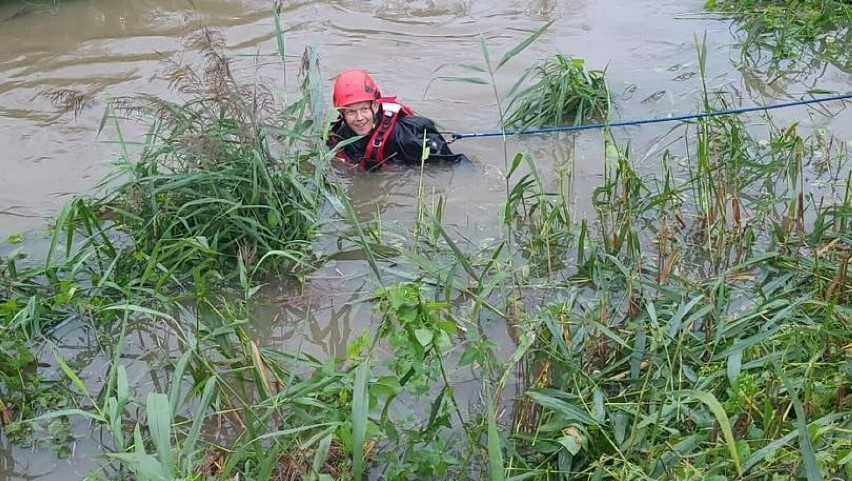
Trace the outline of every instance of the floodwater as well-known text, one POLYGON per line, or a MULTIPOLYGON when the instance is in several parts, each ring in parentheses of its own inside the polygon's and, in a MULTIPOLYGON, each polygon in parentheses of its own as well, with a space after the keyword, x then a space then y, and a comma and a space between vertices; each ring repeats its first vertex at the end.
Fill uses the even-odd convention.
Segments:
MULTIPOLYGON (((289 63, 283 67, 277 58, 271 2, 260 0, 90 0, 68 1, 51 8, 23 7, 23 2, 3 2, 0 12, 0 239, 42 229, 70 195, 91 192, 117 155, 115 128, 97 132, 109 98, 143 93, 171 97, 164 75, 168 60, 195 53, 185 51, 180 39, 193 30, 197 20, 223 32, 239 77, 265 80, 285 93, 293 89, 299 58, 306 47, 316 48, 327 84, 338 71, 357 66, 371 72, 386 94, 394 94, 449 132, 493 132, 499 123, 496 99, 490 86, 440 80, 438 76, 471 76, 460 64, 484 65, 483 41, 494 61, 548 21, 555 21, 546 34, 494 74, 498 92, 505 92, 534 60, 560 52, 583 58, 591 68, 605 68, 617 109, 613 120, 666 117, 695 111, 700 104, 701 88, 695 42, 706 41, 708 87, 730 90, 745 106, 789 101, 812 89, 848 91, 852 76, 829 68, 796 78, 767 80, 748 65, 735 66, 738 56, 728 24, 700 13, 705 0, 344 0, 300 1, 280 0, 289 63), (74 89, 94 98, 77 116, 59 111, 44 93, 58 89, 74 89)), ((531 136, 509 142, 506 152, 499 138, 465 139, 452 144, 454 149, 467 154, 472 163, 454 168, 427 169, 423 185, 428 198, 445 197, 444 224, 474 241, 494 235, 498 209, 505 198, 505 162, 520 151, 531 153, 545 178, 555 178, 560 171, 574 172, 573 190, 580 211, 602 171, 602 135, 595 130, 576 135, 531 136)), ((311 276, 303 294, 296 295, 284 285, 265 293, 273 302, 257 314, 271 321, 256 326, 258 339, 322 356, 339 354, 370 322, 369 306, 361 303, 375 288, 364 262, 343 256, 311 276)), ((403 243, 417 207, 418 171, 347 177, 348 192, 364 221, 380 214, 383 226, 403 243)), ((0 452, 0 480, 78 480, 97 465, 97 448, 82 436, 70 461, 59 460, 49 451, 6 448, 0 452)), ((630 145, 637 159, 649 158, 662 144, 659 139, 673 124, 616 129, 613 136, 630 145)), ((815 116, 812 120, 845 140, 852 138, 852 119, 847 111, 834 118, 815 116)), ((812 121, 804 107, 772 113, 778 121, 812 121)), ((88 350, 86 336, 69 332, 66 349, 88 350)), ((143 133, 143 125, 122 125, 123 134, 132 139, 143 133)), ((96 356, 88 375, 104 371, 96 356)), ((142 353, 143 336, 137 342, 142 353)))

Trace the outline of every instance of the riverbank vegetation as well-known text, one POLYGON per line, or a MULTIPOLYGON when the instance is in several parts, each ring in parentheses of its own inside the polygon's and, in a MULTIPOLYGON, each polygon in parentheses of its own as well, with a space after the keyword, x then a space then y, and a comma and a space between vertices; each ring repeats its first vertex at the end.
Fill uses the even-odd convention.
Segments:
MULTIPOLYGON (((216 34, 203 30, 191 42, 206 55, 203 65, 175 65, 172 78, 185 100, 131 99, 114 101, 105 119, 118 127, 121 114, 145 119, 151 127, 141 146, 122 140, 119 168, 96 195, 73 199, 56 218, 45 253, 27 253, 27 244, 11 245, 0 259, 0 396, 5 434, 20 442, 50 443, 68 456, 74 422, 90 423, 104 449, 103 465, 90 479, 247 479, 252 480, 405 479, 696 479, 845 479, 852 476, 852 309, 852 179, 848 143, 797 124, 777 125, 767 116, 757 128, 741 116, 716 116, 678 125, 667 134, 667 148, 653 154, 654 173, 645 170, 615 132, 604 131, 603 171, 588 218, 575 215, 572 171, 547 179, 527 153, 505 158, 505 202, 495 220, 501 236, 483 243, 465 238, 443 226, 444 199, 421 198, 407 243, 388 252, 390 233, 358 217, 336 184, 322 140, 324 114, 313 107, 321 83, 314 52, 303 57, 299 100, 280 109, 267 89, 243 86, 232 77, 216 34), (351 340, 344 355, 323 360, 265 345, 250 330, 259 290, 267 279, 291 275, 297 280, 323 261, 310 248, 321 235, 362 251, 377 287, 369 302, 376 326, 351 340), (99 379, 82 375, 83 359, 67 358, 54 339, 63 328, 94 335, 100 355, 110 360, 99 379), (140 333, 156 342, 152 352, 130 338, 140 333), (507 331, 511 346, 496 342, 507 331)), ((725 92, 703 91, 702 109, 722 110, 731 102, 725 92)), ((497 68, 521 51, 507 51, 497 68)))
POLYGON ((852 58, 849 53, 852 42, 852 4, 843 0, 790 0, 782 1, 760 0, 708 0, 705 5, 706 9, 719 12, 725 17, 734 21, 732 28, 741 40, 742 61, 765 71, 772 76, 819 71, 827 62, 847 73, 852 71, 852 58))

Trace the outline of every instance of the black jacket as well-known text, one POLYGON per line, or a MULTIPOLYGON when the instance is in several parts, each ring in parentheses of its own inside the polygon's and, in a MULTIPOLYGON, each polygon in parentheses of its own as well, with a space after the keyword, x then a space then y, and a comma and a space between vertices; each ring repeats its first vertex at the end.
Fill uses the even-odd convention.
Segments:
MULTIPOLYGON (((372 136, 376 129, 371 133, 344 146, 341 151, 346 161, 352 164, 359 164, 368 170, 380 168, 382 163, 403 164, 420 164, 423 153, 424 137, 429 149, 429 155, 426 162, 435 162, 456 163, 467 159, 464 154, 454 154, 432 120, 420 116, 407 114, 401 111, 398 115, 392 130, 383 150, 384 156, 383 161, 376 158, 366 158, 367 147, 372 140, 372 136)), ((340 117, 332 126, 328 143, 329 147, 334 147, 338 143, 357 136, 340 117)), ((376 118, 380 119, 383 114, 380 108, 376 118)))

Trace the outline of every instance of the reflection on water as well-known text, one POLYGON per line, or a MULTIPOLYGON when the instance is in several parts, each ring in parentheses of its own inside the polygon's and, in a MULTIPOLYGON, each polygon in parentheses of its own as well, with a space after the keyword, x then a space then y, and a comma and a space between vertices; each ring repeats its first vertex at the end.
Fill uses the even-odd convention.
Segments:
MULTIPOLYGON (((277 348, 292 355, 301 354, 308 355, 319 359, 336 358, 345 358, 348 343, 360 334, 364 328, 371 325, 371 314, 367 300, 361 290, 363 283, 359 286, 352 286, 351 283, 342 282, 322 293, 309 294, 295 297, 279 298, 276 303, 269 300, 257 306, 252 312, 253 320, 250 330, 252 337, 263 341, 265 345, 277 348)), ((315 278, 323 277, 323 272, 319 272, 315 278)), ((330 272, 326 275, 333 276, 335 272, 330 272)))

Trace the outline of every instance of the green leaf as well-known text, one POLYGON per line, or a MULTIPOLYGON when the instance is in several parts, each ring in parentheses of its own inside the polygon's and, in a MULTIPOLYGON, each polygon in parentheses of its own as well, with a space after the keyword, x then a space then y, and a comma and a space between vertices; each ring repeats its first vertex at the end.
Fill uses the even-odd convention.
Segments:
POLYGON ((275 34, 277 51, 282 62, 286 62, 285 38, 283 33, 284 29, 281 22, 280 13, 277 7, 274 11, 274 16, 275 34))
POLYGON ((130 399, 132 394, 129 381, 127 376, 126 369, 123 365, 119 364, 117 367, 116 380, 116 395, 119 406, 124 406, 130 399))
POLYGON ((429 158, 431 150, 430 145, 427 139, 426 131, 424 129, 423 136, 421 147, 421 166, 429 158))
POLYGON ((736 445, 733 435, 730 421, 723 407, 712 393, 698 390, 683 390, 679 391, 675 391, 671 394, 681 394, 698 400, 704 403, 710 410, 718 422, 732 459, 739 475, 742 476, 743 472, 736 445))
MULTIPOLYGON (((695 306, 699 302, 704 298, 704 294, 699 294, 687 303, 680 306, 679 308, 666 324, 666 330, 667 336, 670 341, 676 340, 684 326, 683 327, 685 317, 695 306)), ((712 306, 705 306, 705 309, 709 310, 712 306)))
POLYGON ((267 223, 269 227, 274 228, 278 227, 280 220, 278 214, 276 210, 271 209, 267 211, 267 223))
POLYGON ((510 178, 520 165, 524 158, 524 154, 522 152, 518 152, 513 159, 511 167, 509 171, 505 177, 510 178))
POLYGON ((139 481, 166 481, 174 478, 166 475, 160 463, 151 454, 133 452, 135 453, 106 453, 107 457, 119 460, 123 464, 127 466, 136 476, 139 481))
POLYGON ((616 441, 619 446, 623 444, 626 438, 627 429, 629 421, 628 417, 625 413, 618 411, 611 415, 614 436, 616 441))
POLYGON ((184 454, 189 460, 193 456, 197 439, 199 438, 200 432, 206 418, 204 414, 210 405, 216 383, 216 377, 210 377, 207 381, 197 407, 196 414, 193 420, 192 426, 183 444, 184 454))
POLYGON ((370 393, 375 398, 380 398, 384 397, 388 398, 397 394, 401 389, 399 379, 395 376, 382 376, 370 385, 370 393))
POLYGON ((482 73, 487 73, 487 70, 479 65, 471 64, 454 64, 458 67, 469 70, 482 73))
POLYGON ((595 388, 593 394, 593 405, 592 414, 594 419, 599 423, 605 422, 606 415, 604 393, 600 388, 595 388))
POLYGON ((62 371, 72 382, 86 397, 91 398, 91 396, 86 386, 81 379, 59 355, 57 351, 54 351, 54 356, 62 371))
POLYGON ((98 423, 106 423, 106 419, 98 414, 78 409, 66 409, 52 412, 28 420, 29 422, 36 423, 71 416, 80 416, 91 420, 98 423))
POLYGON ((582 445, 578 439, 574 436, 569 434, 570 435, 566 435, 559 439, 559 443, 570 453, 573 455, 577 455, 581 449, 582 445))
MULTIPOLYGON (((744 463, 743 470, 746 472, 768 457, 772 456, 777 451, 792 441, 798 435, 798 430, 788 432, 785 436, 774 440, 768 444, 754 452, 749 460, 744 463)), ((811 424, 815 426, 826 426, 846 417, 848 413, 833 413, 815 420, 811 424)))
POLYGON ((481 46, 483 53, 483 57, 485 61, 486 67, 488 71, 493 71, 491 59, 490 54, 485 37, 482 35, 480 35, 480 40, 481 46))
POLYGON ((548 475, 551 474, 549 471, 541 470, 532 470, 524 473, 507 478, 506 481, 524 481, 530 479, 539 479, 548 475))
POLYGON ((173 419, 168 397, 164 394, 160 393, 149 393, 147 400, 147 418, 148 428, 161 465, 165 473, 173 473, 173 457, 171 441, 171 427, 173 419))
POLYGON ((183 385, 183 378, 189 363, 191 356, 195 353, 191 350, 187 350, 181 356, 175 365, 174 371, 171 377, 171 383, 169 396, 170 404, 172 412, 177 412, 179 407, 178 406, 183 385))
POLYGON ((440 76, 435 79, 440 80, 456 82, 465 83, 478 84, 482 85, 483 84, 487 84, 487 81, 477 77, 472 77, 450 76, 440 76))
POLYGON ((536 403, 551 410, 569 420, 576 421, 584 425, 596 425, 596 421, 578 407, 547 393, 549 390, 541 391, 528 391, 526 394, 536 403))
POLYGON ((489 395, 487 405, 487 444, 489 481, 505 481, 505 474, 504 461, 499 434, 496 422, 496 416, 493 397, 489 395))
POLYGON ((424 328, 420 328, 415 330, 415 336, 418 342, 421 346, 426 347, 430 345, 433 339, 434 335, 432 331, 428 329, 424 328))
POLYGON ((355 378, 353 390, 352 409, 352 423, 353 463, 354 477, 356 481, 361 481, 364 473, 364 445, 366 434, 368 418, 369 400, 367 387, 370 370, 370 366, 368 362, 364 362, 355 370, 355 378))
POLYGON ((330 449, 331 443, 334 437, 332 434, 328 434, 321 440, 315 453, 312 465, 312 471, 317 476, 325 465, 330 449))
POLYGON ((175 319, 171 316, 163 312, 133 304, 125 303, 126 304, 121 304, 109 306, 103 308, 104 311, 127 311, 145 315, 157 318, 163 318, 175 322, 175 319))
POLYGON ((495 70, 498 69, 507 62, 520 53, 547 31, 547 30, 555 21, 551 20, 528 37, 523 41, 505 53, 500 60, 495 70))
POLYGON ((799 443, 799 447, 802 454, 805 470, 808 481, 819 481, 823 479, 817 462, 815 453, 808 429, 806 415, 803 405, 796 392, 795 388, 781 368, 776 363, 775 368, 776 372, 787 390, 796 414, 796 422, 798 430, 799 443))
POLYGON ((328 422, 324 423, 320 423, 295 427, 293 428, 266 433, 255 438, 251 441, 252 443, 266 439, 271 439, 280 437, 284 438, 319 428, 326 428, 332 426, 336 427, 340 425, 340 422, 328 422))
POLYGON ((726 369, 728 380, 731 385, 735 384, 740 374, 742 369, 742 364, 743 352, 740 348, 740 350, 733 351, 728 358, 727 363, 726 369))

